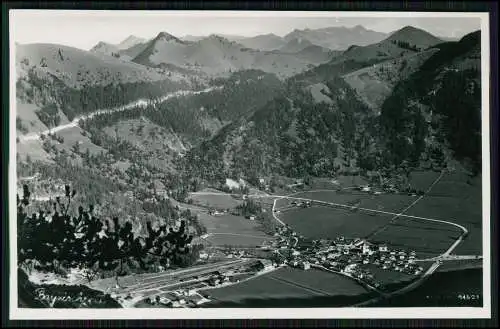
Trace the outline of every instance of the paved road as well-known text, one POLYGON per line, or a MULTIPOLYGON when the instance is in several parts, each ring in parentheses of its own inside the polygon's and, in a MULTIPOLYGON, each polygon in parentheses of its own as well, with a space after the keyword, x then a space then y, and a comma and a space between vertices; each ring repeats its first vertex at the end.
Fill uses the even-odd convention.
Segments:
POLYGON ((20 144, 21 143, 38 140, 42 134, 45 135, 57 132, 78 126, 80 120, 86 120, 100 114, 118 112, 137 107, 141 107, 143 108, 149 105, 154 105, 165 101, 171 98, 189 95, 194 95, 211 91, 215 89, 222 89, 219 87, 211 87, 200 91, 182 90, 170 93, 158 99, 153 100, 141 99, 134 101, 122 106, 110 109, 103 109, 84 115, 77 117, 69 123, 60 125, 40 132, 23 135, 18 136, 20 144))
POLYGON ((416 259, 415 261, 419 262, 432 261, 440 260, 443 261, 467 260, 483 259, 483 255, 441 255, 435 257, 423 259, 416 259))

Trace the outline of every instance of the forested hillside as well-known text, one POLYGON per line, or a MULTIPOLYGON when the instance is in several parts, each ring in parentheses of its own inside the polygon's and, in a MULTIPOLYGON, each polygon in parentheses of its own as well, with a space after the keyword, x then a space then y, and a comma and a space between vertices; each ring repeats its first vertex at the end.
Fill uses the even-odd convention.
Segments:
POLYGON ((273 75, 260 71, 250 70, 233 73, 228 79, 215 79, 210 83, 217 88, 208 92, 194 95, 172 98, 158 104, 151 104, 145 107, 135 107, 122 111, 97 115, 82 123, 82 127, 91 133, 94 139, 102 134, 101 129, 115 124, 121 121, 145 117, 160 126, 182 136, 191 144, 196 145, 199 141, 209 138, 224 125, 242 116, 250 115, 278 95, 284 91, 281 81, 273 75))
POLYGON ((134 63, 125 62, 115 58, 83 51, 75 48, 49 44, 33 44, 16 47, 16 72, 17 76, 16 87, 16 97, 19 104, 29 104, 34 106, 19 106, 22 111, 34 111, 35 115, 29 113, 18 113, 20 123, 28 130, 37 126, 34 117, 36 116, 45 126, 52 127, 82 114, 100 109, 120 106, 140 98, 160 97, 167 93, 182 89, 198 89, 203 83, 200 77, 167 71, 163 69, 159 70, 148 69, 134 63))
POLYGON ((427 158, 431 150, 448 149, 452 150, 450 156, 470 163, 472 170, 476 171, 480 168, 481 140, 480 136, 481 118, 480 64, 480 59, 475 56, 475 49, 480 46, 480 33, 476 32, 466 36, 458 42, 445 43, 438 46, 439 51, 432 56, 408 79, 400 82, 396 87, 393 93, 383 104, 380 120, 387 142, 387 150, 391 155, 391 162, 398 163, 407 158, 414 162, 418 161, 422 157, 427 158), (476 61, 476 65, 461 66, 462 61, 476 61), (426 147, 432 149, 426 153, 426 147))
POLYGON ((188 153, 182 164, 190 175, 200 176, 210 180, 218 180, 227 177, 254 179, 258 175, 278 174, 295 177, 310 175, 317 176, 330 176, 342 172, 353 172, 405 166, 409 163, 413 168, 422 166, 440 168, 453 158, 470 161, 475 169, 480 163, 480 89, 477 69, 469 68, 462 70, 457 68, 463 60, 471 60, 470 56, 463 56, 478 46, 479 33, 465 36, 461 41, 437 45, 437 51, 430 54, 415 72, 399 82, 381 107, 381 114, 377 115, 368 109, 355 92, 343 79, 342 75, 364 67, 369 67, 371 63, 349 60, 325 64, 288 80, 286 94, 269 102, 252 116, 234 122, 220 131, 218 135, 188 153), (306 87, 317 82, 324 83, 330 91, 331 104, 314 102, 306 87), (448 148, 453 154, 445 154, 448 148))

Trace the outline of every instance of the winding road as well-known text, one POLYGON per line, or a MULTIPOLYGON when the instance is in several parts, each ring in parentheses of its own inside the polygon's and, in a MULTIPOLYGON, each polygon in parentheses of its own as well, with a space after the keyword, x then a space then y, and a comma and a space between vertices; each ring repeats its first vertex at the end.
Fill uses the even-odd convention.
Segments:
POLYGON ((71 122, 64 124, 36 133, 32 133, 18 136, 19 142, 24 143, 38 140, 41 135, 45 135, 76 127, 78 126, 80 120, 86 120, 98 115, 123 111, 137 107, 144 108, 149 105, 155 105, 163 102, 171 98, 182 96, 195 95, 212 91, 218 89, 222 89, 222 87, 210 87, 205 89, 197 91, 187 90, 181 90, 174 92, 153 100, 141 99, 131 102, 125 105, 109 109, 105 109, 99 110, 74 118, 71 122))

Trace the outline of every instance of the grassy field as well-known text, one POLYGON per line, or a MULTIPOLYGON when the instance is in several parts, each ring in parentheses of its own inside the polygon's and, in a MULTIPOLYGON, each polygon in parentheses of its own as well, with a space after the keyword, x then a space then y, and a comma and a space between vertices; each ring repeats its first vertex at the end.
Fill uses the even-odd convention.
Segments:
POLYGON ((483 267, 483 261, 482 259, 478 259, 476 260, 460 260, 446 261, 442 263, 442 264, 438 269, 438 271, 442 272, 446 272, 460 270, 476 268, 480 268, 483 267))
MULTIPOLYGON (((229 195, 202 195, 194 194, 189 197, 193 200, 193 204, 206 207, 220 209, 232 209, 241 204, 242 200, 236 199, 229 195)), ((218 193, 224 193, 214 189, 205 189, 199 192, 218 193)))
POLYGON ((107 154, 107 150, 103 148, 92 143, 89 138, 81 134, 83 130, 78 127, 74 127, 59 131, 55 134, 64 138, 64 143, 60 144, 55 141, 53 142, 59 150, 65 149, 68 152, 72 150, 74 144, 80 142, 79 148, 81 152, 86 152, 87 148, 90 154, 94 155, 98 154, 102 152, 107 154))
POLYGON ((230 234, 221 234, 216 233, 206 239, 211 245, 216 245, 221 246, 226 245, 246 247, 252 247, 261 246, 263 242, 270 239, 270 237, 265 235, 253 235, 249 235, 237 233, 233 234, 229 233, 230 234))
POLYGON ((306 208, 297 208, 281 213, 280 218, 300 233, 307 237, 316 238, 334 238, 341 235, 348 237, 362 237, 370 233, 377 228, 389 222, 391 218, 391 215, 376 214, 370 214, 359 211, 353 212, 346 210, 327 207, 315 207, 306 208))
POLYGON ((469 182, 472 184, 467 184, 468 179, 465 175, 458 173, 444 174, 440 182, 436 184, 429 194, 407 212, 406 214, 444 220, 457 223, 464 226, 468 229, 469 234, 465 240, 455 249, 454 253, 459 254, 482 254, 482 207, 481 180, 479 176, 469 182))
POLYGON ((259 224, 255 222, 240 216, 229 215, 215 216, 211 216, 205 213, 199 213, 199 218, 202 224, 206 227, 209 234, 214 234, 207 238, 207 240, 211 245, 225 245, 252 246, 261 245, 263 241, 271 239, 271 237, 267 235, 259 229, 259 224))
POLYGON ((429 171, 415 171, 410 173, 409 182, 412 187, 418 190, 422 190, 423 191, 427 190, 430 185, 439 177, 440 173, 441 172, 429 171))
POLYGON ((366 290, 351 279, 342 276, 316 270, 305 271, 288 268, 283 268, 276 271, 242 283, 218 289, 210 290, 209 294, 218 301, 232 301, 236 302, 248 299, 271 299, 304 298, 334 296, 352 296, 364 294, 366 290))
POLYGON ((481 307, 483 302, 482 275, 481 269, 469 269, 465 270, 444 272, 437 272, 426 280, 421 286, 405 294, 398 296, 370 305, 370 307, 481 307), (468 295, 469 299, 463 300, 459 296, 468 295), (464 283, 464 278, 468 279, 464 283))
POLYGON ((452 226, 440 223, 435 223, 422 221, 408 220, 400 217, 395 223, 388 225, 386 229, 373 236, 371 240, 378 243, 386 243, 391 247, 400 249, 413 250, 417 252, 418 257, 436 256, 446 251, 458 237, 462 233, 459 229, 452 226))
MULTIPOLYGON (((469 231, 469 236, 454 250, 455 254, 480 254, 482 249, 482 232, 481 181, 480 176, 472 179, 465 174, 454 172, 444 174, 439 182, 433 186, 432 190, 405 212, 404 214, 454 222, 465 226, 469 231)), ((283 211, 280 215, 281 219, 306 236, 327 238, 342 235, 360 237, 365 236, 388 223, 393 215, 369 214, 360 210, 353 212, 339 209, 314 206, 306 209, 298 208, 283 211)), ((388 225, 387 228, 370 239, 376 242, 385 242, 397 248, 414 249, 421 255, 429 256, 443 253, 455 240, 462 231, 452 225, 418 220, 411 220, 400 217, 394 224, 388 225)), ((400 194, 388 194, 374 195, 352 190, 340 191, 311 191, 298 193, 293 196, 342 204, 353 205, 365 208, 396 213, 400 212, 415 201, 417 197, 400 194)), ((417 188, 426 189, 440 174, 435 172, 413 172, 410 178, 413 186, 420 184, 417 188)), ((291 200, 282 199, 277 202, 277 207, 291 207, 291 200)))
MULTIPOLYGON (((397 213, 413 202, 417 198, 402 194, 388 194, 374 195, 364 192, 352 190, 342 190, 340 191, 309 191, 298 193, 292 196, 298 198, 302 197, 322 201, 350 205, 356 205, 360 207, 365 208, 383 211, 393 212, 397 213)), ((283 206, 291 203, 293 201, 284 199, 279 201, 279 205, 283 206)))
POLYGON ((408 274, 395 271, 384 270, 378 266, 371 264, 364 264, 359 267, 365 269, 370 271, 374 276, 377 282, 379 282, 382 286, 399 282, 407 282, 415 278, 415 276, 408 274))

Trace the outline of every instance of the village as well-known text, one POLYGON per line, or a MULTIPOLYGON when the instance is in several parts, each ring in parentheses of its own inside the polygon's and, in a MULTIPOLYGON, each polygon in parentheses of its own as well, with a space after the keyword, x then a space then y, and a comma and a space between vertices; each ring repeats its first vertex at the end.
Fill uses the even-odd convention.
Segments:
MULTIPOLYGON (((149 305, 161 305, 165 307, 196 307, 211 300, 209 290, 239 283, 286 266, 307 271, 313 268, 347 276, 368 287, 384 291, 383 282, 367 266, 371 265, 386 271, 398 272, 415 278, 422 273, 423 268, 416 263, 416 252, 389 248, 386 244, 374 244, 362 239, 354 239, 341 236, 334 239, 323 239, 315 240, 306 238, 296 233, 289 226, 281 226, 274 235, 275 239, 271 243, 258 246, 254 249, 248 248, 239 250, 236 246, 218 252, 230 259, 240 259, 246 263, 210 272, 201 276, 197 276, 181 279, 186 284, 183 288, 171 291, 159 297, 145 299, 149 305)), ((201 257, 205 258, 208 252, 202 252, 201 257)))
POLYGON ((332 240, 327 239, 315 240, 307 239, 299 235, 285 225, 278 230, 277 241, 273 242, 274 251, 281 263, 306 270, 312 267, 323 268, 336 272, 343 273, 361 280, 377 288, 381 286, 377 279, 364 265, 373 265, 387 271, 394 271, 417 277, 424 269, 416 264, 416 251, 410 251, 390 249, 385 243, 377 245, 362 239, 352 239, 340 236, 332 240))

